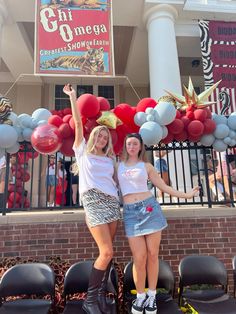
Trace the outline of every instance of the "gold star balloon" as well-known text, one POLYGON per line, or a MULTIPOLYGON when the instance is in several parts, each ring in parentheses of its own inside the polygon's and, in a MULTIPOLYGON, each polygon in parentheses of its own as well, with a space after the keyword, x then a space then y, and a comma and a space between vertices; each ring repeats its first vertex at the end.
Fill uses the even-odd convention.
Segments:
POLYGON ((221 80, 216 83, 212 86, 201 93, 201 94, 197 95, 194 89, 191 78, 189 78, 189 81, 188 88, 185 86, 183 86, 184 90, 184 96, 176 94, 172 92, 164 90, 168 93, 168 94, 176 100, 176 106, 178 110, 184 111, 188 108, 187 107, 193 106, 197 109, 201 109, 211 105, 215 103, 216 102, 210 102, 209 103, 208 98, 211 94, 217 87, 221 81, 221 80))
POLYGON ((107 126, 107 127, 112 129, 116 129, 116 127, 122 124, 122 122, 113 112, 107 111, 102 111, 102 114, 96 121, 98 124, 107 126))

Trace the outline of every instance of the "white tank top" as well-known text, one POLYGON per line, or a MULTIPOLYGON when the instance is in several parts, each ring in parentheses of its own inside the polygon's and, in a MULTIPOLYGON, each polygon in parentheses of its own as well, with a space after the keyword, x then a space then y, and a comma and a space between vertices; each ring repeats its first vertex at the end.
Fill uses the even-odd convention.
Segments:
POLYGON ((141 161, 132 166, 126 166, 123 161, 119 163, 117 175, 118 175, 118 179, 120 188, 123 196, 130 194, 142 192, 147 192, 148 190, 147 182, 148 180, 148 176, 144 162, 141 161))

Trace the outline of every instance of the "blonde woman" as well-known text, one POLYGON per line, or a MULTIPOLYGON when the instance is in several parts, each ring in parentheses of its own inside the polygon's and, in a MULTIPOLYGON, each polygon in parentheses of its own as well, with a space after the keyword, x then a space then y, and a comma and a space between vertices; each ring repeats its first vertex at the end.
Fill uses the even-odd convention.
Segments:
POLYGON ((73 147, 77 163, 79 167, 79 190, 86 216, 86 221, 89 229, 99 249, 99 255, 93 266, 89 282, 87 297, 84 303, 83 308, 86 313, 96 314, 109 313, 109 309, 105 301, 106 286, 113 254, 113 241, 117 228, 117 224, 120 217, 120 206, 116 184, 113 178, 114 174, 114 157, 111 136, 107 127, 101 126, 95 127, 91 133, 88 141, 86 144, 83 134, 83 127, 79 111, 76 106, 76 93, 68 83, 63 90, 70 98, 72 113, 75 124, 75 139, 73 147))
POLYGON ((119 163, 117 175, 123 198, 123 210, 125 231, 133 257, 133 272, 134 280, 137 292, 137 299, 133 302, 131 313, 136 314, 152 314, 157 314, 156 297, 156 288, 158 276, 158 256, 162 230, 167 227, 167 223, 160 206, 153 195, 148 189, 147 184, 148 179, 161 191, 180 198, 191 198, 198 192, 199 188, 197 186, 187 193, 178 191, 167 185, 151 164, 146 161, 145 150, 142 138, 139 133, 132 133, 127 135, 124 144, 123 155, 122 162, 119 163), (146 295, 145 286, 146 275, 148 279, 149 288, 146 295))

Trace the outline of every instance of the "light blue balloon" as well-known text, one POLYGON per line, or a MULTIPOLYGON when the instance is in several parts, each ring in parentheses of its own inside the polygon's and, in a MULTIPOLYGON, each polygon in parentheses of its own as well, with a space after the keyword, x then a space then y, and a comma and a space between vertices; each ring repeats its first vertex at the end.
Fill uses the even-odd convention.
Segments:
POLYGON ((145 112, 146 114, 150 114, 150 115, 154 114, 154 108, 153 108, 150 107, 146 108, 145 112))
POLYGON ((43 125, 49 123, 45 120, 40 120, 39 122, 38 120, 37 126, 43 125))
POLYGON ((216 139, 213 144, 213 149, 214 149, 219 152, 224 152, 227 148, 228 147, 227 144, 226 144, 221 140, 220 139, 216 139))
POLYGON ((0 158, 2 158, 5 154, 5 152, 6 154, 5 149, 1 149, 0 147, 0 158))
POLYGON ((30 128, 25 128, 22 133, 22 135, 25 141, 26 141, 30 142, 31 140, 31 136, 33 132, 34 131, 30 128))
POLYGON ((212 114, 212 118, 216 123, 216 125, 221 124, 227 124, 227 118, 225 116, 221 115, 219 115, 214 113, 212 114))
POLYGON ((229 136, 231 139, 235 139, 234 138, 236 134, 236 132, 231 129, 230 128, 229 136))
POLYGON ((14 154, 18 152, 20 148, 20 145, 17 141, 14 146, 13 144, 13 146, 6 149, 6 152, 12 154, 14 154))
POLYGON ((155 120, 153 120, 159 124, 160 124, 160 118, 158 113, 154 108, 154 114, 155 120))
POLYGON ((147 117, 146 113, 142 112, 137 112, 134 117, 134 123, 139 126, 140 126, 146 122, 147 121, 146 118, 147 117))
POLYGON ((14 127, 11 126, 6 124, 1 124, 0 127, 0 148, 8 148, 14 146, 17 141, 18 137, 18 134, 14 128, 14 127))
POLYGON ((146 118, 148 122, 149 121, 155 121, 155 119, 154 115, 150 114, 148 114, 146 118))
POLYGON ((24 114, 20 114, 17 119, 18 120, 18 124, 23 128, 27 128, 30 127, 31 123, 32 123, 32 119, 30 115, 23 113, 24 114))
POLYGON ((230 131, 229 127, 225 124, 217 124, 216 128, 213 134, 214 134, 214 136, 218 139, 223 139, 228 136, 230 131))
POLYGON ((236 129, 236 115, 232 114, 228 117, 227 121, 229 128, 235 131, 236 129))
POLYGON ((163 140, 166 136, 167 138, 168 132, 168 131, 167 127, 163 126, 162 125, 163 136, 162 134, 162 138, 163 140))
POLYGON ((203 146, 210 146, 214 143, 215 139, 214 135, 210 134, 205 134, 207 135, 204 135, 201 137, 200 142, 203 146))
POLYGON ((232 140, 229 136, 225 138, 224 137, 223 141, 225 144, 230 145, 230 144, 232 140))
POLYGON ((156 122, 148 121, 150 122, 145 122, 141 127, 139 131, 139 132, 142 137, 144 144, 148 146, 154 145, 159 143, 159 142, 162 138, 163 134, 162 127, 158 124, 156 122))
POLYGON ((232 147, 236 145, 236 140, 232 139, 231 140, 231 141, 229 145, 230 146, 232 147))
POLYGON ((52 114, 48 109, 44 108, 40 108, 36 110, 35 110, 32 115, 32 118, 38 120, 36 121, 44 120, 48 121, 48 119, 51 115, 52 117, 52 114))
POLYGON ((161 101, 156 105, 154 109, 156 110, 160 119, 160 125, 167 125, 171 123, 175 119, 176 115, 176 109, 174 105, 170 103, 161 101))
POLYGON ((17 124, 17 118, 18 118, 17 114, 16 114, 13 112, 12 111, 8 117, 8 120, 9 118, 12 122, 14 126, 15 125, 17 124))

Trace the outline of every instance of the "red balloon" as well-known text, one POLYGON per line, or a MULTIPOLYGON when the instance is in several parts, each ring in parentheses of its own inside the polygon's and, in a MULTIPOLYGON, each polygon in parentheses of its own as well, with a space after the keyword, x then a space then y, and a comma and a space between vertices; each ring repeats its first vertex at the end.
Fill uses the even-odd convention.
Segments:
POLYGON ((94 119, 90 118, 92 119, 88 119, 86 123, 85 122, 84 127, 87 133, 90 133, 94 127, 98 126, 98 123, 96 121, 97 118, 92 118, 94 119))
POLYGON ((206 120, 207 116, 207 112, 203 109, 198 109, 194 111, 194 116, 195 120, 200 120, 198 121, 204 122, 206 120))
POLYGON ((67 123, 63 123, 58 129, 62 138, 64 139, 69 137, 73 135, 73 132, 69 124, 67 123))
POLYGON ((27 153, 18 152, 18 162, 19 164, 23 164, 29 161, 29 157, 27 153))
POLYGON ((72 112, 71 108, 67 108, 63 109, 63 112, 64 116, 71 114, 72 114, 72 112))
POLYGON ((182 120, 178 119, 175 119, 173 122, 168 125, 167 124, 168 131, 169 131, 173 134, 178 134, 182 132, 184 128, 184 122, 183 124, 182 120))
POLYGON ((112 138, 112 142, 113 146, 117 143, 118 137, 116 130, 112 129, 109 130, 112 138))
POLYGON ((190 111, 186 112, 186 117, 191 120, 195 119, 194 118, 194 114, 193 111, 190 111))
POLYGON ((15 190, 15 185, 13 184, 9 184, 8 189, 9 192, 14 192, 15 190))
POLYGON ((124 123, 129 125, 130 121, 133 120, 135 113, 130 105, 125 103, 123 103, 116 106, 113 111, 118 118, 124 123))
POLYGON ((34 159, 38 157, 39 155, 39 153, 35 151, 33 152, 27 152, 27 154, 30 159, 34 159))
POLYGON ((69 123, 70 119, 72 118, 72 114, 68 114, 64 116, 63 119, 62 119, 64 123, 69 123))
POLYGON ((153 108, 157 105, 157 103, 154 99, 150 98, 144 98, 142 99, 138 102, 138 103, 136 107, 136 112, 145 112, 146 108, 150 107, 153 108))
POLYGON ((74 156, 74 152, 72 148, 72 147, 74 143, 74 138, 70 137, 71 138, 64 139, 63 142, 62 146, 60 147, 60 151, 63 155, 71 157, 74 156))
POLYGON ((204 130, 203 134, 210 134, 214 132, 216 128, 216 124, 214 120, 210 119, 206 119, 204 123, 204 130))
POLYGON ((110 109, 110 104, 108 100, 106 98, 102 97, 97 97, 98 102, 100 107, 100 111, 109 111, 110 109))
POLYGON ((194 107, 193 106, 189 106, 186 108, 186 112, 193 112, 194 111, 194 107))
POLYGON ((175 140, 179 142, 180 142, 184 141, 188 139, 188 135, 186 131, 184 129, 181 133, 177 134, 174 135, 175 140))
POLYGON ((168 132, 168 134, 165 138, 161 140, 162 143, 167 144, 172 142, 174 138, 174 135, 170 132, 168 132))
POLYGON ((48 122, 48 123, 57 127, 59 127, 63 122, 62 118, 60 116, 56 115, 53 115, 49 117, 48 122))
POLYGON ((37 151, 42 154, 51 154, 57 152, 60 148, 62 144, 62 138, 59 131, 57 127, 50 125, 47 124, 39 126, 33 131, 31 138, 31 141, 33 148, 37 151))
POLYGON ((30 179, 30 175, 28 171, 25 171, 22 177, 22 181, 24 182, 28 182, 30 179))
POLYGON ((184 124, 184 128, 186 129, 188 125, 191 121, 188 117, 184 115, 184 116, 181 117, 181 120, 184 124))
POLYGON ((21 171, 19 170, 15 171, 13 171, 12 174, 14 176, 18 179, 20 179, 22 175, 21 171))
POLYGON ((180 112, 181 111, 176 110, 176 117, 177 119, 181 119, 181 115, 182 116, 180 112))
POLYGON ((198 137, 202 135, 204 130, 204 126, 202 122, 197 120, 195 120, 190 122, 187 128, 188 132, 191 137, 198 137))
POLYGON ((8 198, 11 202, 15 202, 14 201, 18 203, 20 201, 21 197, 21 195, 17 192, 13 193, 15 192, 11 192, 9 195, 9 198, 8 198))
POLYGON ((201 137, 202 136, 194 136, 188 135, 188 140, 192 142, 199 142, 201 137))
POLYGON ((95 117, 98 113, 100 109, 99 103, 96 96, 95 96, 91 94, 82 94, 77 100, 76 102, 77 106, 80 111, 81 115, 86 117, 89 118, 95 117))

